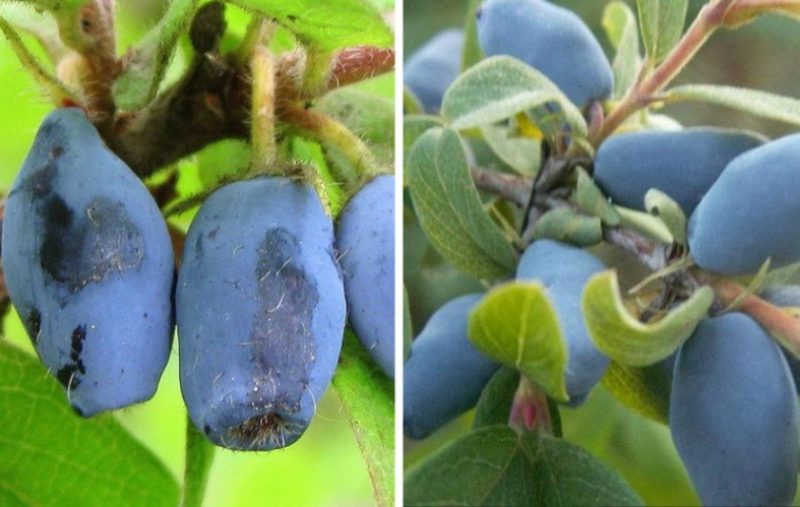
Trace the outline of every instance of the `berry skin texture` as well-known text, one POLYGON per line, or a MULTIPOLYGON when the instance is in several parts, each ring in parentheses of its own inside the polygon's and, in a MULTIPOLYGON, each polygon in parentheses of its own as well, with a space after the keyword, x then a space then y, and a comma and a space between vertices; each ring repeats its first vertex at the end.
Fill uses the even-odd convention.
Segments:
POLYGON ((484 295, 470 294, 454 299, 443 306, 432 315, 418 337, 413 341, 409 357, 404 366, 404 433, 412 439, 423 439, 443 425, 475 405, 484 387, 499 366, 476 350, 470 342, 467 335, 469 314, 484 295))
POLYGON ((688 231, 688 241, 692 257, 698 266, 709 271, 733 275, 756 272, 767 258, 771 257, 771 269, 800 261, 800 188, 800 134, 794 134, 768 143, 742 154, 731 162, 703 198, 691 216, 688 231))
POLYGON ((542 0, 486 0, 478 12, 477 31, 480 45, 487 56, 508 55, 523 61, 543 73, 560 88, 573 103, 582 107, 594 100, 603 100, 609 97, 613 90, 613 71, 600 45, 590 30, 579 17, 569 10, 542 0))
POLYGON ((440 32, 409 57, 404 65, 404 83, 420 101, 427 113, 437 113, 440 109, 444 93, 459 74, 464 37, 462 31, 453 29, 440 32))
POLYGON ((350 200, 340 216, 336 233, 348 310, 348 319, 363 345, 381 368, 390 378, 394 378, 394 190, 395 178, 391 174, 375 177, 350 200))
POLYGON ((9 194, 4 217, 2 242, 4 273, 10 296, 42 361, 66 389, 69 401, 77 413, 87 417, 147 400, 154 394, 169 357, 174 320, 171 298, 174 275, 173 249, 162 214, 146 188, 131 170, 107 148, 81 109, 63 108, 50 113, 40 127, 33 146, 9 194))
POLYGON ((795 495, 798 460, 798 410, 794 383, 780 348, 756 322, 742 313, 730 313, 723 316, 702 321, 692 336, 680 349, 675 368, 670 408, 669 422, 674 442, 704 505, 790 505, 795 495))
POLYGON ((702 197, 717 179, 729 162, 744 152, 763 144, 765 138, 741 131, 701 127, 675 131, 650 131, 620 134, 612 137, 600 146, 595 161, 595 179, 604 191, 616 204, 635 209, 644 210, 644 197, 648 190, 655 188, 667 194, 678 203, 688 216, 693 212, 702 197))
POLYGON ((581 308, 582 293, 587 282, 594 275, 607 269, 602 262, 586 251, 557 241, 544 239, 536 241, 529 246, 521 258, 517 271, 517 279, 523 281, 538 281, 546 287, 548 295, 556 310, 568 348, 568 361, 566 371, 567 391, 573 404, 580 404, 603 375, 610 360, 597 349, 591 340, 586 329, 581 308))
POLYGON ((187 234, 176 292, 181 390, 193 424, 215 444, 235 450, 268 450, 285 447, 297 440, 307 428, 335 370, 342 345, 346 309, 342 281, 333 250, 333 226, 314 190, 285 178, 260 177, 227 185, 213 193, 201 207, 187 234))

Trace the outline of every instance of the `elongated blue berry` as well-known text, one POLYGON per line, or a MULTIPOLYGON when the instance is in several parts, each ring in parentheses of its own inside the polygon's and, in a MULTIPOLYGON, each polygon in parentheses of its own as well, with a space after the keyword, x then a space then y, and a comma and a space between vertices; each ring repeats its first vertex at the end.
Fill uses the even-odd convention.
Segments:
POLYGON ((10 296, 42 361, 67 390, 68 399, 75 410, 85 416, 147 400, 153 395, 169 356, 173 326, 172 289, 174 274, 173 250, 167 228, 156 203, 136 175, 108 149, 82 110, 66 107, 50 113, 40 128, 33 146, 11 190, 5 210, 2 242, 4 273, 10 296))

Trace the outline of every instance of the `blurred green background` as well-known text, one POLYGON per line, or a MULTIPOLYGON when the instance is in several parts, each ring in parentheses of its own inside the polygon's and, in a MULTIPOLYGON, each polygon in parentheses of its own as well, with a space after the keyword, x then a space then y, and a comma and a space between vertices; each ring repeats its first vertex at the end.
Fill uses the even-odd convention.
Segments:
MULTIPOLYGON (((374 505, 371 482, 349 424, 335 392, 329 388, 307 433, 295 444, 287 449, 264 453, 235 452, 217 449, 211 471, 204 505, 208 507, 226 506, 237 507, 272 505, 303 506, 347 506, 374 505)), ((39 93, 34 81, 28 76, 4 39, 0 38, 0 191, 5 193, 11 184, 32 142, 39 124, 52 107, 39 93)), ((183 476, 186 414, 179 388, 176 345, 155 397, 147 403, 101 416, 115 418, 164 462, 180 482, 183 476)), ((119 44, 118 51, 121 55, 158 19, 166 3, 162 0, 127 0, 117 4, 119 44)), ((5 318, 5 338, 32 354, 34 352, 14 311, 5 318)), ((358 86, 390 100, 394 95, 394 77, 391 73, 358 86)), ((185 192, 200 188, 195 158, 181 162, 181 187, 185 192)), ((227 10, 229 34, 243 34, 249 17, 230 6, 227 10)), ((186 52, 179 51, 171 66, 167 81, 174 81, 186 65, 186 52)), ((389 14, 394 2, 390 0, 375 0, 375 4, 389 14)), ((36 44, 27 39, 30 48, 36 49, 36 44)), ((188 40, 183 40, 183 47, 188 49, 188 40)))
MULTIPOLYGON (((584 447, 604 462, 621 473, 649 505, 695 505, 699 503, 675 450, 667 427, 638 416, 623 406, 601 386, 595 389, 585 404, 577 409, 562 408, 565 438, 584 447)), ((786 18, 770 15, 740 29, 716 32, 675 83, 710 83, 756 88, 800 99, 800 86, 798 60, 800 44, 800 23, 786 18)), ((414 330, 418 332, 432 312, 447 300, 464 293, 481 290, 481 284, 443 263, 439 255, 430 248, 410 209, 407 205, 404 214, 405 244, 404 278, 407 286, 414 330)), ((441 29, 464 26, 468 0, 404 0, 404 50, 406 58, 441 29)), ((673 116, 685 126, 704 125, 751 129, 774 138, 793 131, 783 124, 704 104, 669 105, 659 112, 673 116)), ((405 467, 410 467, 453 438, 470 428, 472 416, 469 412, 423 442, 405 441, 405 467)), ((610 58, 614 56, 600 24, 606 1, 592 0, 555 0, 578 13, 594 31, 610 58)), ((692 19, 705 1, 691 0, 688 19, 692 19)), ((635 0, 628 0, 628 4, 635 10, 635 0)))

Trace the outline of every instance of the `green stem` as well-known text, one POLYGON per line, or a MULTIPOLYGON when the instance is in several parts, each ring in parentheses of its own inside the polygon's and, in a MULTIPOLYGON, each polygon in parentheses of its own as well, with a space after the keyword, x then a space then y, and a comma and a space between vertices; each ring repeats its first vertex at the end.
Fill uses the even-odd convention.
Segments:
POLYGON ((0 29, 8 40, 12 49, 22 63, 23 67, 31 73, 39 85, 43 87, 50 96, 56 105, 60 105, 70 102, 77 102, 76 95, 65 87, 58 79, 41 66, 37 59, 28 49, 24 44, 20 36, 14 29, 4 18, 0 17, 0 29))
POLYGON ((186 457, 184 483, 181 503, 181 507, 201 507, 210 470, 213 459, 215 448, 200 431, 198 431, 187 417, 186 448, 186 457))
POLYGON ((678 43, 661 63, 651 73, 639 80, 631 87, 618 105, 607 117, 602 127, 592 139, 592 143, 596 148, 608 137, 630 116, 651 103, 655 95, 672 81, 688 63, 716 29, 722 26, 726 14, 735 0, 716 0, 703 7, 697 17, 678 43))
POLYGON ((296 105, 288 105, 281 109, 283 118, 320 143, 326 151, 332 149, 339 151, 355 170, 355 174, 343 170, 333 163, 332 168, 338 181, 342 182, 346 191, 352 195, 366 183, 379 173, 377 161, 368 146, 355 134, 343 124, 325 115, 309 109, 304 109, 296 105))

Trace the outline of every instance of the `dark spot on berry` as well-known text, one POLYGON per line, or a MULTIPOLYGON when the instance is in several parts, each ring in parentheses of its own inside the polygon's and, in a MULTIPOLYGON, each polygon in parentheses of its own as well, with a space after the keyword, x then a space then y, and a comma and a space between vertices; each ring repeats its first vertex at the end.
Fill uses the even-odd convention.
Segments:
MULTIPOLYGON (((290 232, 280 227, 268 230, 258 249, 256 271, 258 312, 252 328, 249 341, 253 344, 252 359, 258 371, 281 379, 282 385, 289 387, 278 394, 277 398, 271 393, 270 403, 273 410, 277 408, 290 412, 299 410, 300 400, 309 381, 309 369, 314 360, 315 350, 312 328, 312 320, 319 298, 317 287, 312 278, 307 275, 300 262, 303 254, 300 244, 290 232)), ((265 390, 253 391, 253 397, 265 396, 265 390)), ((258 386, 260 378, 254 381, 258 386)))
POLYGON ((63 147, 59 146, 54 146, 56 147, 53 147, 50 153, 50 158, 53 159, 59 158, 62 154, 63 155, 64 151, 63 147))
POLYGON ((54 194, 43 200, 38 211, 44 223, 44 239, 40 248, 41 266, 54 281, 66 284, 71 292, 77 292, 89 283, 102 281, 108 274, 126 271, 139 265, 144 257, 144 241, 140 231, 130 220, 123 204, 100 197, 95 199, 81 213, 75 214, 59 196, 54 194))
POLYGON ((209 425, 204 425, 203 430, 206 435, 210 435, 211 431, 211 429, 209 425))

